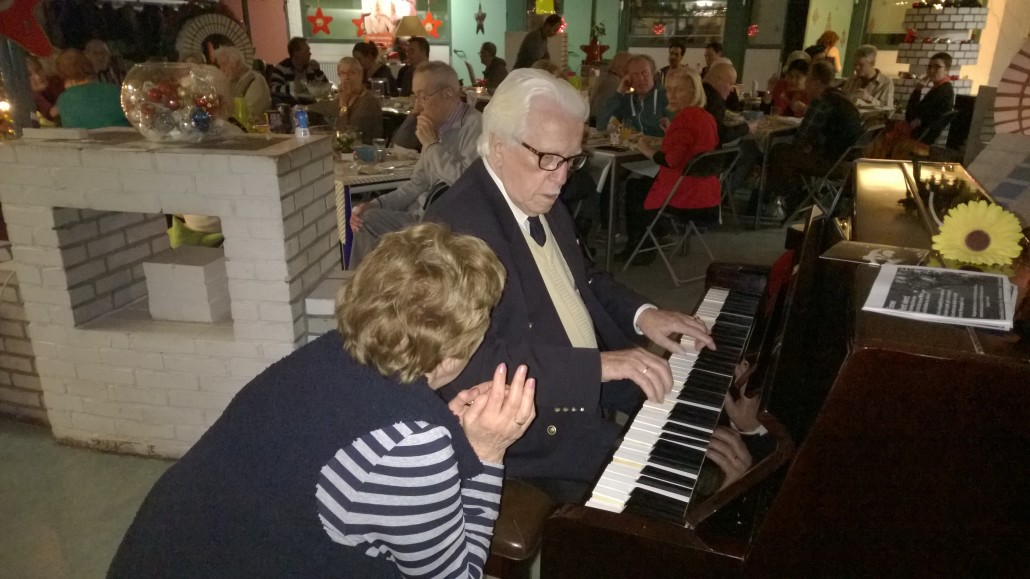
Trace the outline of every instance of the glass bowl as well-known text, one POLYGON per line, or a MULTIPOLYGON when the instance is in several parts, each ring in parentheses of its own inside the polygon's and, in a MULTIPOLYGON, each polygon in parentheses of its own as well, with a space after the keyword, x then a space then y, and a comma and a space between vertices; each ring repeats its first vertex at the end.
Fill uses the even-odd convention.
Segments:
POLYGON ((183 63, 144 63, 135 65, 126 76, 121 89, 121 105, 130 123, 148 140, 158 142, 198 142, 218 136, 226 127, 232 101, 228 80, 220 70, 210 65, 183 63))

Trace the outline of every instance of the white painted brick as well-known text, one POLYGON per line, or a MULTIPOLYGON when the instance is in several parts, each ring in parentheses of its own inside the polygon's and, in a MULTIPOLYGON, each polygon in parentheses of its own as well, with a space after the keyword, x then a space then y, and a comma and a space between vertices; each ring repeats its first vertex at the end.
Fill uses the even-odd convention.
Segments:
POLYGON ((34 228, 38 227, 43 228, 53 228, 55 225, 53 212, 51 208, 11 204, 5 204, 3 208, 4 220, 9 225, 19 225, 34 228))
POLYGON ((109 169, 77 168, 64 168, 58 167, 51 170, 55 187, 62 189, 71 189, 81 191, 88 191, 101 190, 111 192, 117 192, 122 190, 122 183, 118 173, 109 169))
POLYGON ((281 282, 286 280, 288 273, 286 264, 279 262, 258 262, 253 265, 253 274, 256 279, 264 281, 272 281, 281 282))
POLYGON ((60 259, 64 267, 69 268, 87 261, 88 257, 85 245, 80 245, 78 246, 65 249, 60 252, 60 259))
POLYGON ((24 324, 1 320, 0 321, 0 335, 20 338, 23 337, 27 337, 26 327, 24 324))
POLYGON ((261 199, 249 200, 237 200, 233 202, 233 211, 235 216, 246 219, 250 219, 255 218, 269 220, 277 220, 281 219, 281 206, 277 199, 259 200, 261 199))
POLYGON ((293 192, 301 186, 301 173, 299 169, 297 169, 278 177, 279 187, 280 193, 284 193, 293 192))
MULTIPOLYGON (((197 350, 213 357, 232 358, 261 358, 261 353, 259 350, 259 345, 255 343, 248 343, 220 340, 207 340, 201 339, 197 341, 197 350)), ((231 328, 229 328, 230 336, 231 338, 231 328)))
POLYGON ((17 387, 29 390, 42 391, 42 383, 38 375, 30 374, 13 373, 11 376, 13 385, 17 387))
POLYGON ((10 372, 6 371, 7 370, 0 369, 0 385, 10 386, 13 385, 13 380, 10 372))
MULTIPOLYGON (((5 184, 12 185, 22 185, 46 187, 50 187, 54 185, 54 180, 50 170, 42 170, 38 167, 17 165, 4 165, 4 173, 3 180, 5 184)), ((16 190, 12 189, 3 191, 5 203, 13 203, 14 194, 16 190)), ((25 197, 28 192, 23 189, 18 192, 23 194, 18 197, 25 197)))
POLYGON ((33 361, 31 358, 27 358, 6 353, 0 353, 0 368, 27 373, 33 373, 37 370, 33 366, 33 361))
POLYGON ((279 341, 292 343, 296 336, 292 325, 285 323, 274 323, 264 322, 242 321, 236 318, 234 313, 234 328, 236 339, 243 341, 279 341))
POLYGON ((25 303, 22 307, 16 304, 2 303, 0 306, 0 318, 12 321, 31 321, 35 322, 46 323, 50 321, 48 307, 44 304, 39 304, 25 303))
POLYGON ((197 194, 202 195, 227 196, 239 196, 244 194, 243 181, 240 175, 205 175, 197 178, 197 194))
POLYGON ((88 398, 83 400, 83 412, 88 414, 113 418, 118 418, 139 421, 143 421, 143 412, 141 406, 124 403, 113 402, 104 400, 93 400, 88 398))
POLYGON ((33 235, 35 228, 23 225, 7 224, 8 239, 15 244, 19 245, 30 246, 34 245, 33 235))
POLYGON ((30 357, 34 357, 32 346, 32 343, 28 340, 10 337, 6 337, 3 339, 4 349, 6 353, 30 357))
POLYGON ((47 308, 48 315, 51 322, 60 325, 73 326, 79 323, 84 323, 85 320, 77 320, 73 315, 72 311, 68 308, 63 306, 59 306, 39 304, 47 308))
POLYGON ((164 361, 166 368, 173 368, 179 371, 201 375, 208 375, 221 376, 228 375, 228 366, 225 360, 206 356, 177 354, 166 354, 164 361))
POLYGON ((0 386, 0 401, 23 406, 32 406, 37 407, 41 406, 41 393, 19 389, 0 386))
POLYGON ((48 395, 52 393, 57 394, 66 394, 67 392, 65 378, 41 375, 40 380, 43 391, 48 395))
POLYGON ((85 193, 83 204, 95 207, 101 207, 112 210, 119 210, 148 213, 153 213, 162 211, 161 199, 156 193, 141 191, 112 192, 106 191, 91 191, 85 193))
POLYGON ((290 165, 292 167, 300 167, 308 163, 312 160, 312 152, 311 147, 304 146, 306 147, 300 147, 289 153, 290 165))
POLYGON ((91 239, 97 236, 99 232, 97 221, 86 221, 58 229, 58 235, 63 246, 70 246, 85 240, 91 239))
POLYGON ((130 269, 123 269, 114 273, 97 279, 95 283, 96 292, 100 294, 107 293, 126 287, 132 283, 132 274, 130 269))
POLYGON ((280 197, 280 189, 278 179, 272 175, 240 175, 244 194, 249 198, 256 198, 278 201, 280 197))
POLYGON ((51 229, 36 228, 32 230, 31 235, 33 244, 40 246, 56 248, 61 244, 57 232, 51 229))
MULTIPOLYGON (((20 245, 14 245, 12 248, 12 253, 16 261, 31 265, 38 265, 55 267, 59 267, 63 265, 61 252, 55 249, 49 248, 43 248, 20 245)), ((25 283, 24 278, 22 283, 25 283)))
POLYGON ((203 410, 194 408, 164 407, 148 407, 143 409, 144 421, 148 423, 157 424, 176 424, 185 425, 206 426, 206 423, 203 410))
POLYGON ((100 349, 100 361, 104 364, 126 368, 130 368, 159 370, 164 368, 164 364, 162 355, 158 353, 151 353, 139 352, 131 350, 111 349, 100 349))
POLYGON ((232 359, 230 362, 230 372, 232 376, 236 376, 247 379, 251 379, 259 374, 270 365, 263 360, 232 359))
MULTIPOLYGON (((95 319, 113 310, 113 302, 110 295, 105 295, 94 301, 76 306, 74 310, 74 324, 80 325, 95 319)), ((53 312, 50 317, 53 318, 53 312)))
POLYGON ((331 169, 327 171, 324 163, 320 161, 316 161, 301 168, 301 183, 309 183, 315 181, 328 173, 331 174, 331 169))
POLYGON ((175 439, 175 427, 171 425, 159 425, 151 424, 134 420, 128 420, 116 419, 114 422, 115 434, 136 438, 151 439, 157 438, 170 439, 175 439))
POLYGON ((234 173, 245 174, 269 174, 274 175, 278 173, 277 162, 271 158, 259 156, 232 155, 228 157, 230 170, 234 173))
POLYGON ((82 379, 64 379, 64 384, 65 390, 69 395, 96 400, 102 400, 107 398, 108 394, 108 384, 94 382, 82 379))
POLYGON ((122 251, 109 255, 106 259, 108 269, 113 270, 125 265, 143 260, 152 254, 151 248, 146 245, 139 245, 127 248, 122 251))
POLYGON ((289 344, 274 344, 270 343, 262 345, 262 350, 265 360, 272 362, 278 361, 283 358, 289 355, 294 351, 294 347, 289 344))
POLYGON ((106 255, 125 248, 126 242, 124 231, 116 230, 102 237, 87 243, 87 250, 91 258, 100 255, 106 255))
MULTIPOLYGON (((238 280, 230 279, 228 282, 230 295, 233 300, 254 300, 259 301, 282 302, 289 301, 289 288, 286 284, 281 282, 246 280, 238 280)), ((234 309, 234 320, 236 318, 234 309)))
POLYGON ((206 376, 200 377, 200 389, 203 391, 217 392, 231 394, 236 394, 249 382, 251 378, 243 375, 233 375, 224 377, 206 376))
POLYGON ((162 201, 167 194, 188 194, 196 192, 196 180, 193 175, 183 174, 162 174, 127 172, 121 172, 121 181, 126 192, 155 193, 162 196, 162 201))
POLYGON ((103 364, 87 364, 81 363, 76 366, 76 370, 79 377, 100 382, 108 382, 114 384, 134 384, 135 378, 132 369, 119 367, 103 364))
POLYGON ((110 400, 118 402, 126 402, 136 404, 143 404, 153 406, 165 406, 167 403, 167 390, 161 389, 148 389, 131 386, 126 387, 120 386, 110 386, 109 391, 110 400))
POLYGON ((154 167, 153 154, 145 152, 134 152, 122 150, 118 151, 96 148, 88 148, 81 151, 83 165, 90 167, 118 167, 125 171, 152 171, 154 167))
POLYGON ((176 425, 174 428, 174 436, 176 439, 191 443, 193 443, 199 440, 207 430, 207 426, 194 426, 176 425))
POLYGON ((165 213, 188 213, 221 217, 231 215, 232 203, 231 199, 210 196, 204 197, 193 195, 169 194, 161 194, 161 211, 165 213))
POLYGON ((54 325, 38 323, 29 326, 27 331, 32 340, 37 343, 50 342, 57 344, 65 344, 69 343, 69 330, 63 327, 54 325))
POLYGON ((222 410, 228 405, 232 398, 231 394, 217 392, 185 391, 169 391, 169 405, 173 407, 194 408, 201 409, 222 410))
POLYGON ((113 419, 83 413, 71 412, 71 423, 74 428, 80 430, 87 432, 106 433, 110 433, 114 431, 114 424, 113 419))
POLYGON ((263 303, 259 305, 259 314, 261 320, 273 322, 292 322, 295 317, 289 304, 273 304, 263 303))
POLYGON ((45 406, 51 411, 58 410, 72 412, 83 412, 82 397, 49 392, 44 395, 45 406))
POLYGON ((249 301, 235 298, 230 302, 232 318, 236 324, 242 321, 255 321, 260 319, 257 302, 249 301))
MULTIPOLYGON (((181 390, 197 390, 199 385, 198 377, 194 374, 182 371, 167 371, 161 372, 146 370, 135 370, 136 385, 141 388, 153 388, 181 390)), ((183 370, 180 368, 175 368, 175 370, 183 370)))
POLYGON ((148 455, 177 459, 180 458, 188 452, 192 445, 192 442, 188 444, 186 443, 171 442, 160 440, 153 440, 148 446, 148 455))

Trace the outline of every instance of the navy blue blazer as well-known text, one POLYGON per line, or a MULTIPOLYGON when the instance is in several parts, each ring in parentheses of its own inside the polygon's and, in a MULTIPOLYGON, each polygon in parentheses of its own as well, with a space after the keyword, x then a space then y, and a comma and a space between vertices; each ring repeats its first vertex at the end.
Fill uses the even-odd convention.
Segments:
POLYGON ((525 435, 508 449, 505 461, 507 477, 592 481, 606 462, 619 429, 600 415, 602 406, 632 413, 643 399, 639 387, 627 380, 601 384, 600 352, 635 347, 639 339, 633 329, 633 315, 646 300, 588 261, 579 247, 571 217, 563 203, 556 203, 544 217, 573 275, 576 286, 594 324, 599 349, 573 348, 560 320, 522 232, 504 198, 480 159, 476 161, 426 213, 425 219, 448 224, 455 232, 471 234, 487 242, 507 270, 507 282, 498 306, 494 309, 485 339, 462 374, 441 392, 449 400, 459 391, 491 379, 497 364, 507 362, 510 373, 519 364, 526 364, 537 384, 536 399, 537 417, 525 435))

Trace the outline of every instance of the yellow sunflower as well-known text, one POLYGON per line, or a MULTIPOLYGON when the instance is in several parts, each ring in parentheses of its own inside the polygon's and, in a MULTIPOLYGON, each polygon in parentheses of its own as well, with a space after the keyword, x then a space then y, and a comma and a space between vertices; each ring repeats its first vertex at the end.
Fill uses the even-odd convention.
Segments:
POLYGON ((1003 265, 1009 263, 1022 252, 1019 242, 1022 237, 1021 227, 1018 218, 998 205, 979 200, 956 206, 946 215, 940 228, 940 234, 933 236, 933 248, 939 251, 943 257, 972 264, 995 265, 1003 265))

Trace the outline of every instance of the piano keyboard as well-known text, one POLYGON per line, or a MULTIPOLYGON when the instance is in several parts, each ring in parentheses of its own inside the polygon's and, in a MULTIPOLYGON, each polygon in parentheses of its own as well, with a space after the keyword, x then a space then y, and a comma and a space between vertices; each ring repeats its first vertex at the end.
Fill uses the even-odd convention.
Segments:
POLYGON ((719 421, 725 394, 732 384, 734 370, 743 356, 759 305, 760 295, 714 287, 709 290, 695 313, 711 330, 717 349, 695 351, 692 337, 680 340, 689 352, 672 355, 669 361, 673 376, 673 389, 663 402, 646 402, 635 417, 622 442, 596 485, 586 506, 617 512, 625 512, 668 521, 685 527, 687 508, 713 432, 719 421))

